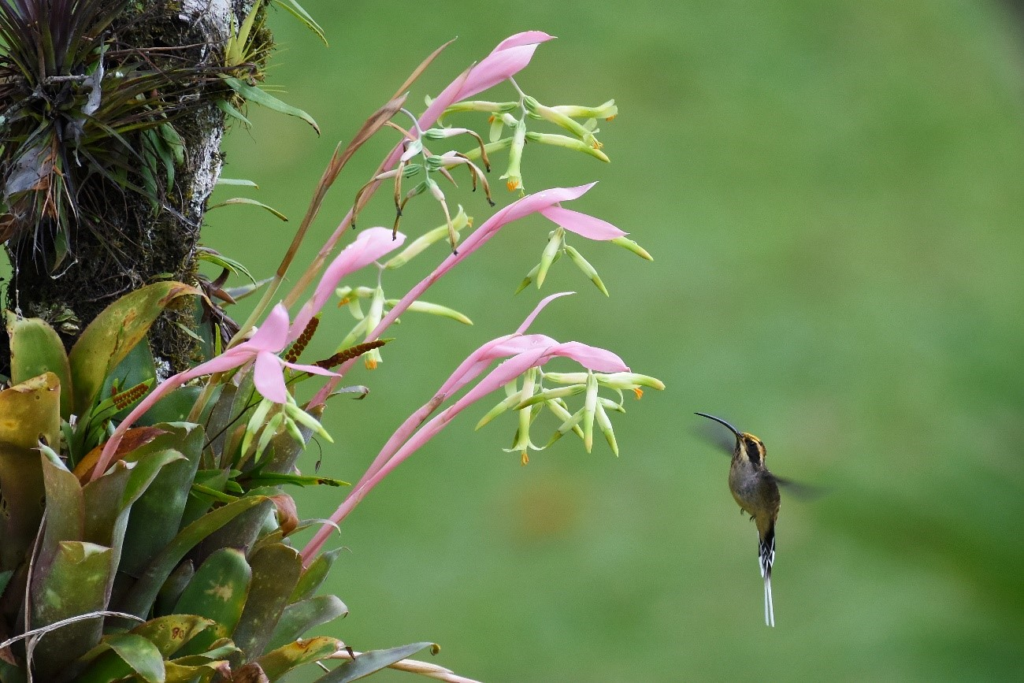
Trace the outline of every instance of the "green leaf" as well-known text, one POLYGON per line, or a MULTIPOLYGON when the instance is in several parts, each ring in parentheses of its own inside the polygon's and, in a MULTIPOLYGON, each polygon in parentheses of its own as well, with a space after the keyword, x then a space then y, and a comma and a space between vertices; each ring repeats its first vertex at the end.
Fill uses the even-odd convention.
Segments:
POLYGON ((326 579, 333 565, 344 548, 339 548, 322 553, 315 558, 303 572, 289 599, 289 603, 295 603, 309 598, 315 595, 326 579))
POLYGON ((179 650, 178 657, 200 654, 209 648, 217 639, 230 637, 239 621, 249 593, 252 579, 252 571, 243 553, 233 548, 223 548, 211 554, 199 568, 181 596, 174 609, 176 614, 191 614, 207 618, 216 623, 196 636, 179 650))
POLYGON ((171 614, 175 605, 186 587, 191 580, 195 573, 194 564, 189 560, 185 560, 174 569, 159 589, 156 599, 153 612, 157 615, 163 615, 176 616, 171 614))
POLYGON ((141 636, 152 642, 163 658, 169 658, 177 653, 181 647, 201 632, 214 626, 215 621, 196 615, 173 614, 153 619, 132 629, 131 633, 141 636))
POLYGON ((248 279, 254 286, 257 282, 250 272, 241 262, 223 255, 215 250, 203 247, 197 249, 197 258, 214 264, 229 271, 233 274, 242 276, 248 279))
POLYGON ((59 423, 59 381, 54 373, 48 373, 0 392, 0 480, 3 503, 0 519, 0 571, 15 570, 25 561, 28 550, 36 537, 43 514, 44 482, 39 450, 35 450, 42 435, 48 443, 57 444, 60 432, 59 423))
POLYGON ((53 373, 59 378, 61 395, 60 403, 61 417, 66 420, 71 416, 72 390, 70 367, 62 341, 50 325, 38 318, 22 318, 7 310, 7 331, 10 338, 11 358, 11 384, 18 384, 48 371, 53 373))
POLYGON ((314 119, 305 112, 281 101, 257 87, 249 85, 241 80, 222 74, 225 83, 246 100, 264 106, 280 113, 300 118, 310 124, 319 136, 320 130, 314 119))
POLYGON ((217 107, 228 116, 237 119, 247 126, 252 127, 252 122, 240 112, 225 99, 217 99, 214 102, 217 107))
POLYGON ((426 648, 437 648, 435 644, 428 642, 420 642, 388 649, 364 652, 352 660, 342 665, 318 679, 316 683, 349 683, 379 671, 426 648))
POLYGON ((325 659, 336 652, 344 646, 343 642, 334 638, 323 636, 319 636, 290 643, 260 657, 256 662, 271 681, 276 681, 287 673, 300 666, 325 659))
POLYGON ((324 30, 295 0, 275 0, 280 7, 290 13, 298 19, 309 29, 317 35, 326 46, 328 46, 324 30))
POLYGON ((334 620, 339 617, 347 615, 348 609, 340 599, 333 595, 324 595, 305 600, 289 605, 284 611, 278 623, 268 644, 268 648, 277 648, 302 636, 307 630, 334 620))
POLYGON ((36 449, 40 438, 44 438, 47 444, 55 446, 59 443, 60 431, 60 383, 57 374, 48 372, 18 384, 0 392, 0 442, 5 442, 26 449, 36 449))
POLYGON ((263 653, 284 610, 302 572, 302 563, 298 550, 279 543, 266 546, 254 553, 251 560, 252 574, 252 586, 245 604, 244 610, 232 636, 234 643, 246 653, 248 661, 263 653))
POLYGON ((201 426, 188 423, 160 424, 167 432, 131 454, 129 458, 138 459, 147 453, 168 449, 181 454, 183 459, 166 465, 135 504, 127 526, 119 570, 133 577, 138 577, 160 550, 172 540, 179 530, 188 497, 188 489, 196 474, 206 434, 201 426))
POLYGON ((243 512, 267 501, 262 495, 242 498, 234 502, 213 510, 181 530, 173 540, 157 556, 125 597, 121 610, 139 616, 145 615, 152 605, 158 591, 170 574, 192 548, 243 512))
POLYGON ((149 640, 141 636, 133 634, 114 634, 104 637, 105 641, 118 656, 137 674, 148 683, 163 683, 165 676, 163 657, 156 645, 149 640))
POLYGON ((181 283, 167 281, 145 286, 120 298, 99 314, 89 325, 75 344, 69 356, 74 393, 74 412, 80 415, 91 407, 110 371, 117 367, 135 345, 142 341, 152 324, 168 305, 181 296, 202 294, 199 290, 181 283))
POLYGON ((225 206, 242 204, 256 206, 266 210, 281 220, 287 222, 288 218, 284 214, 270 206, 253 199, 244 197, 234 197, 208 207, 208 211, 225 206))
POLYGON ((137 422, 137 426, 151 426, 164 423, 179 423, 185 420, 201 394, 203 388, 195 386, 184 386, 176 389, 160 399, 137 422))
MULTIPOLYGON (((106 589, 113 577, 111 548, 87 542, 66 541, 59 543, 50 570, 45 575, 33 577, 32 626, 39 628, 70 617, 106 609, 106 589)), ((66 625, 49 633, 40 639, 35 651, 35 674, 39 680, 49 680, 100 642, 103 618, 97 617, 66 625)))
POLYGON ((43 453, 41 457, 41 464, 45 489, 47 516, 47 520, 36 560, 35 572, 39 575, 47 573, 58 551, 59 543, 67 541, 82 541, 84 537, 84 528, 85 506, 82 488, 76 476, 69 471, 60 460, 43 453))
POLYGON ((259 186, 253 181, 246 179, 234 179, 219 177, 216 183, 218 185, 240 186, 251 187, 259 190, 259 186))

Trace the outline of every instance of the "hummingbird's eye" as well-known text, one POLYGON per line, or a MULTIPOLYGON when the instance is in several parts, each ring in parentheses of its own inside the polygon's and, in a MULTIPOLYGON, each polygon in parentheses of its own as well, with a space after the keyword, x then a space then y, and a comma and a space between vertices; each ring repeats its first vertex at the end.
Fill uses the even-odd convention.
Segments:
POLYGON ((759 441, 755 438, 747 436, 744 440, 748 458, 753 462, 760 462, 763 449, 763 447, 759 441))

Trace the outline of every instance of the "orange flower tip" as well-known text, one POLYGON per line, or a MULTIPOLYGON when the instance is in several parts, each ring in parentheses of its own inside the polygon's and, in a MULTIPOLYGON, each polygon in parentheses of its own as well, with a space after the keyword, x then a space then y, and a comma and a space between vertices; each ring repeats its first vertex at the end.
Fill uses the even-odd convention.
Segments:
POLYGON ((340 299, 337 305, 339 308, 350 303, 351 300, 350 297, 345 297, 341 299, 340 299))
POLYGON ((372 358, 367 358, 365 362, 365 367, 369 370, 374 370, 377 368, 378 364, 376 360, 372 358))
POLYGON ((527 452, 523 451, 521 455, 521 464, 522 466, 526 466, 529 462, 529 457, 527 452))
POLYGON ((507 182, 507 187, 508 191, 514 191, 520 187, 520 181, 513 179, 509 179, 507 182))
POLYGON ((603 143, 600 142, 596 140, 593 141, 592 147, 599 150, 599 149, 603 148, 603 143))
POLYGON ((634 389, 633 390, 637 400, 639 400, 642 398, 644 391, 640 388, 638 387, 634 389))
POLYGON ((614 114, 613 116, 607 117, 605 120, 609 122, 614 120, 616 117, 614 114))
POLYGON ((494 124, 492 123, 494 123, 496 119, 496 115, 495 114, 491 114, 488 118, 488 123, 494 124))

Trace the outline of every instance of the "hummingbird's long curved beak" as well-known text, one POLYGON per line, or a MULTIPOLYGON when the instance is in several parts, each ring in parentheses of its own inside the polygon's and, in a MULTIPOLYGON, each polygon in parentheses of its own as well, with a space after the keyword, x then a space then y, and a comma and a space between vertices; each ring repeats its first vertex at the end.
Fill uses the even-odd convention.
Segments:
POLYGON ((695 412, 695 414, 710 419, 719 423, 725 426, 731 430, 735 434, 737 438, 741 438, 741 433, 734 427, 726 421, 720 418, 707 414, 699 412, 695 412))

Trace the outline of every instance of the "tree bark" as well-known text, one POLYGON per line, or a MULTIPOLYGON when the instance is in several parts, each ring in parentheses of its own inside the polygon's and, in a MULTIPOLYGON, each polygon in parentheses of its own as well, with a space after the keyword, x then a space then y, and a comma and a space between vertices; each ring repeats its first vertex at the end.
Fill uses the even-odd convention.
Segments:
MULTIPOLYGON (((25 232, 6 245, 13 272, 6 296, 7 307, 26 317, 40 317, 51 323, 69 349, 92 319, 119 296, 161 278, 196 284, 196 254, 205 207, 221 170, 220 142, 225 128, 225 115, 207 94, 208 88, 219 86, 219 79, 197 78, 195 83, 174 97, 195 98, 172 122, 184 145, 183 163, 175 164, 173 184, 157 204, 142 193, 118 187, 113 180, 95 174, 83 179, 78 194, 83 203, 81 214, 94 221, 90 230, 77 223, 70 234, 69 255, 56 271, 39 256, 38 233, 25 232)), ((181 2, 153 1, 141 11, 130 10, 108 29, 122 47, 163 50, 196 65, 219 66, 234 13, 235 26, 252 4, 243 0, 185 0, 181 2)), ((149 342, 162 374, 183 369, 191 361, 197 345, 186 330, 195 327, 195 306, 188 301, 176 310, 169 310, 151 330, 149 342)), ((0 334, 0 372, 9 367, 9 339, 0 334)))

